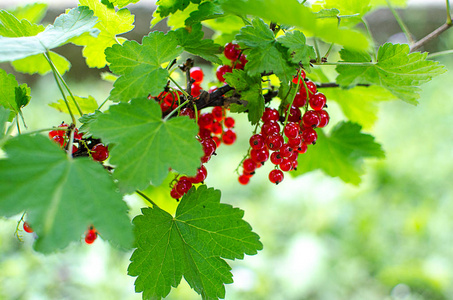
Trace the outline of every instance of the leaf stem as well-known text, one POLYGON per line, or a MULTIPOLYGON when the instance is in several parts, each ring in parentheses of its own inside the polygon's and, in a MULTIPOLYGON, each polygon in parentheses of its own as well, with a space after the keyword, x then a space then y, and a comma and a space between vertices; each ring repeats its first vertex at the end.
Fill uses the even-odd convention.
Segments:
POLYGON ((178 88, 186 97, 187 98, 191 97, 172 77, 169 77, 169 78, 178 88))
POLYGON ((160 209, 160 208, 156 203, 143 193, 140 191, 138 190, 134 191, 146 200, 150 202, 153 206, 154 208, 154 206, 160 209))
POLYGON ((445 50, 447 51, 442 51, 438 52, 430 53, 427 55, 427 59, 431 59, 437 57, 446 55, 453 54, 453 50, 445 50))
POLYGON ((105 103, 109 100, 109 96, 107 96, 107 98, 99 105, 97 110, 100 110, 105 103))
POLYGON ((448 24, 452 24, 452 20, 450 10, 450 5, 449 0, 446 0, 446 7, 447 15, 447 19, 446 23, 448 24))
POLYGON ((176 108, 173 110, 167 115, 165 117, 163 120, 164 122, 166 121, 176 112, 182 107, 191 101, 189 100, 187 100, 185 101, 176 108))
POLYGON ((389 0, 386 0, 388 6, 395 18, 406 37, 408 41, 411 46, 415 42, 412 37, 406 25, 401 18, 397 12, 394 8, 389 0))

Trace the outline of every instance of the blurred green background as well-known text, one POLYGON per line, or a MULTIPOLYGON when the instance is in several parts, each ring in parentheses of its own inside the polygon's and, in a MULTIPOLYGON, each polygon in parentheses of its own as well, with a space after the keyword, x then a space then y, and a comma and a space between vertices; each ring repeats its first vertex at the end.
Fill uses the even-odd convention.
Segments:
MULTIPOLYGON (((379 120, 369 132, 374 135, 386 152, 386 160, 369 160, 366 164, 367 173, 358 187, 346 184, 317 171, 294 179, 288 177, 278 186, 269 184, 266 170, 260 169, 247 186, 239 185, 234 170, 247 150, 250 126, 242 115, 237 117, 238 141, 232 146, 222 146, 207 166, 209 175, 206 184, 222 191, 222 200, 245 210, 245 218, 261 237, 265 249, 256 255, 231 263, 235 284, 227 285, 226 299, 333 299, 453 299, 453 140, 453 74, 449 72, 424 85, 419 106, 412 106, 401 101, 387 101, 379 104, 379 120)), ((33 235, 20 232, 22 242, 14 234, 19 216, 15 219, 0 219, 0 299, 141 299, 141 294, 134 294, 133 278, 126 275, 130 253, 119 252, 100 239, 92 245, 74 244, 63 252, 45 256, 32 250, 33 235)), ((19 82, 31 79, 32 103, 23 111, 30 130, 57 125, 64 120, 69 122, 69 118, 46 105, 61 98, 51 75, 40 77, 17 77, 19 82)), ((73 92, 82 96, 93 95, 100 104, 107 96, 112 84, 100 80, 98 73, 85 74, 80 48, 74 47, 78 52, 76 59, 70 59, 74 67, 67 77, 73 92)), ((443 22, 445 11, 440 9, 425 7, 409 9, 402 14, 415 36, 419 38, 443 22)), ((369 16, 370 25, 377 40, 382 43, 401 31, 387 10, 381 10, 369 16), (389 26, 379 26, 382 22, 389 26)), ((453 32, 447 32, 425 49, 432 51, 453 49, 453 32)), ((168 299, 200 299, 184 282, 171 292, 168 299)), ((126 199, 130 205, 132 218, 146 204, 132 195, 126 199)), ((328 102, 333 122, 343 119, 335 102, 328 102)), ((438 58, 450 70, 453 66, 453 57, 438 58)), ((317 151, 315 146, 308 151, 317 151)))

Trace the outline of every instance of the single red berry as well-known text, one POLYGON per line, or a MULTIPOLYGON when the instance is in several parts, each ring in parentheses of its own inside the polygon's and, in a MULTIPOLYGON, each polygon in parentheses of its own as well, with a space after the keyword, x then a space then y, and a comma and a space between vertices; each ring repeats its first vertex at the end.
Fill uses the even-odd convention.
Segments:
POLYGON ((303 125, 306 127, 316 127, 318 126, 320 122, 320 118, 318 113, 317 112, 312 110, 307 110, 309 111, 306 111, 302 118, 303 125))
POLYGON ((294 107, 301 107, 305 106, 306 102, 307 102, 307 98, 299 92, 297 92, 294 99, 293 104, 294 107))
POLYGON ((288 122, 284 128, 284 133, 286 137, 291 138, 296 138, 299 134, 300 127, 299 127, 298 123, 292 122, 288 122))
POLYGON ((204 74, 201 68, 199 67, 194 67, 190 69, 190 77, 196 81, 193 83, 201 84, 203 80, 204 76, 204 74))
POLYGON ((298 73, 292 80, 292 81, 294 84, 298 84, 299 81, 299 85, 303 85, 303 81, 306 77, 306 72, 303 70, 301 70, 300 75, 299 77, 299 71, 298 73))
POLYGON ((23 228, 25 232, 29 233, 33 233, 33 230, 31 226, 26 222, 23 223, 23 228))
POLYGON ((284 158, 282 162, 279 165, 279 167, 282 171, 287 172, 291 171, 292 169, 292 164, 293 166, 292 160, 291 160, 288 158, 284 158))
POLYGON ((326 110, 321 110, 317 111, 318 115, 319 115, 320 121, 318 125, 319 128, 323 128, 324 127, 329 123, 330 117, 326 110))
POLYGON ((188 116, 189 118, 194 119, 195 117, 195 113, 193 109, 189 108, 186 107, 186 108, 181 109, 180 114, 180 116, 188 116))
POLYGON ((299 147, 295 150, 299 153, 297 154, 302 154, 306 153, 306 152, 308 148, 306 144, 305 143, 301 143, 299 147))
POLYGON ((211 138, 211 131, 209 129, 205 128, 200 128, 199 131, 198 135, 201 139, 210 138, 211 138))
POLYGON ((196 184, 201 183, 206 179, 207 175, 207 170, 204 165, 201 165, 201 167, 197 169, 197 175, 196 173, 195 177, 189 177, 189 179, 192 184, 196 184))
POLYGON ((217 148, 221 145, 222 141, 218 136, 213 136, 212 139, 213 139, 215 143, 217 148))
POLYGON ((214 116, 211 114, 213 113, 204 113, 200 115, 198 119, 198 124, 200 128, 205 128, 210 129, 214 121, 214 116))
POLYGON ((315 144, 315 143, 317 139, 317 135, 316 131, 312 128, 305 128, 302 133, 302 137, 304 141, 304 143, 308 145, 309 144, 315 144))
POLYGON ((255 162, 250 158, 248 158, 243 161, 242 165, 244 172, 249 173, 251 173, 255 171, 257 166, 255 162))
POLYGON ((280 132, 280 125, 275 121, 266 121, 261 128, 261 134, 264 136, 268 136, 280 132))
POLYGON ((245 66, 248 61, 245 54, 241 54, 239 58, 240 63, 245 66))
POLYGON ((280 153, 283 158, 285 158, 289 157, 293 154, 294 150, 293 148, 288 145, 290 144, 285 143, 280 149, 280 153))
POLYGON ((238 179, 239 183, 243 185, 247 185, 248 184, 250 180, 250 176, 246 175, 247 174, 243 174, 239 176, 238 179))
POLYGON ((218 67, 216 71, 216 75, 217 79, 221 82, 225 82, 224 75, 227 73, 231 73, 232 71, 232 70, 231 66, 227 65, 222 65, 218 67))
POLYGON ((290 147, 294 149, 296 149, 301 145, 302 141, 302 137, 299 135, 294 138, 289 138, 287 142, 290 147))
POLYGON ((278 121, 279 119, 279 114, 277 110, 272 108, 266 107, 264 112, 262 118, 261 118, 263 122, 274 121, 278 121))
POLYGON ((256 135, 251 136, 249 140, 249 143, 252 149, 260 149, 264 147, 265 145, 265 138, 263 135, 259 134, 254 134, 256 135))
POLYGON ((273 152, 270 157, 271 162, 275 165, 279 165, 283 160, 283 158, 280 153, 279 151, 275 151, 277 152, 273 152))
POLYGON ((97 231, 93 228, 91 227, 88 231, 85 236, 85 241, 87 244, 91 244, 96 240, 97 236, 97 231))
POLYGON ((301 95, 305 98, 310 98, 313 95, 317 92, 317 88, 315 83, 311 81, 307 81, 306 83, 301 85, 299 91, 301 95), (307 89, 308 91, 308 97, 307 96, 307 89))
MULTIPOLYGON (((290 109, 290 113, 288 119, 289 122, 294 122, 298 123, 300 121, 301 117, 301 112, 299 108, 293 105, 290 109)), ((285 113, 286 115, 287 110, 286 108, 285 113)))
POLYGON ((101 162, 105 160, 109 157, 109 152, 108 147, 101 143, 97 144, 91 149, 91 155, 93 159, 93 160, 101 162))
POLYGON ((219 106, 215 106, 212 110, 212 114, 214 119, 219 122, 223 120, 224 118, 224 111, 223 107, 219 106))
POLYGON ((293 160, 292 162, 293 166, 292 164, 292 170, 297 170, 298 164, 298 160, 296 159, 297 160, 293 160))
POLYGON ((250 153, 250 156, 251 158, 256 164, 263 163, 268 160, 269 156, 269 150, 265 148, 260 148, 262 149, 252 149, 250 153))
POLYGON ((235 126, 235 122, 234 118, 230 117, 226 117, 224 120, 224 124, 226 128, 233 128, 235 126))
POLYGON ((75 127, 74 135, 74 139, 77 140, 81 140, 83 137, 83 133, 79 133, 78 129, 76 128, 75 127))
POLYGON ((214 154, 217 147, 215 142, 212 138, 208 137, 208 138, 202 140, 201 142, 202 146, 205 156, 211 157, 214 154))
POLYGON ((270 182, 277 184, 279 184, 284 179, 284 175, 282 171, 278 169, 273 169, 269 174, 269 178, 270 182))
POLYGON ((325 107, 326 103, 326 99, 327 100, 325 95, 321 93, 317 93, 312 96, 311 96, 309 100, 309 104, 313 110, 319 111, 321 110, 325 107))
POLYGON ((212 133, 218 135, 222 134, 223 130, 223 128, 221 124, 222 123, 217 122, 214 122, 211 127, 211 129, 210 129, 212 133))
POLYGON ((175 187, 174 186, 170 192, 170 196, 175 199, 179 199, 183 196, 177 192, 175 187))
POLYGON ((201 93, 202 88, 201 87, 199 84, 195 83, 191 85, 191 95, 194 97, 198 97, 201 93))
POLYGON ((183 195, 188 192, 191 187, 192 187, 192 183, 187 176, 183 176, 179 178, 178 181, 175 186, 176 191, 181 195, 183 195))
POLYGON ((65 140, 63 136, 59 135, 56 135, 51 139, 62 147, 64 146, 65 140))
POLYGON ((229 145, 233 144, 236 140, 237 137, 236 134, 233 130, 229 129, 225 131, 222 136, 222 140, 224 144, 229 145))
POLYGON ((275 151, 281 148, 284 143, 284 139, 280 133, 274 133, 272 134, 267 136, 266 139, 266 144, 269 149, 270 150, 275 151))
POLYGON ((226 58, 232 61, 236 61, 239 57, 240 53, 239 44, 229 43, 227 45, 226 43, 224 50, 224 54, 226 58))

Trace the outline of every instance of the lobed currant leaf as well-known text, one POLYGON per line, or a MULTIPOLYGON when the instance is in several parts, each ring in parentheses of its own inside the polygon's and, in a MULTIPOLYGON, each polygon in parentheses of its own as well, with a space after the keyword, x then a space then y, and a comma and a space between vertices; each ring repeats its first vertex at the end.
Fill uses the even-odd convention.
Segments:
POLYGON ((117 8, 122 8, 130 4, 136 3, 141 0, 110 0, 110 3, 113 5, 119 7, 117 8))
POLYGON ((104 114, 100 114, 90 126, 90 130, 93 135, 102 139, 105 144, 114 144, 110 151, 110 163, 116 166, 113 175, 117 180, 121 191, 127 194, 138 189, 145 189, 150 182, 154 185, 160 185, 168 174, 170 167, 177 172, 191 176, 195 175, 197 169, 200 165, 200 158, 204 155, 200 144, 196 139, 198 128, 194 121, 186 117, 173 118, 168 121, 162 120, 162 113, 159 106, 155 101, 144 98, 137 98, 128 103, 121 103, 113 106, 104 114))
MULTIPOLYGON (((86 32, 90 32, 90 34, 96 35, 99 31, 93 28, 97 21, 97 18, 93 16, 93 12, 87 7, 79 7, 70 10, 65 14, 63 14, 56 18, 54 24, 47 26, 44 31, 29 36, 15 37, 10 37, 0 36, 0 62, 18 60, 36 54, 44 53, 53 48, 67 44, 69 40, 86 32)), ((30 27, 27 25, 22 26, 22 19, 21 26, 16 30, 24 30, 30 27)))
MULTIPOLYGON (((332 17, 343 16, 348 16, 350 17, 340 19, 341 26, 352 27, 361 21, 365 14, 371 10, 370 0, 326 0, 319 4, 314 4, 312 7, 313 10, 330 11, 334 11, 338 12, 332 17)), ((326 17, 325 12, 322 17, 326 17)), ((319 13, 317 17, 320 17, 319 13)))
POLYGON ((134 15, 132 15, 128 9, 121 9, 117 11, 113 8, 109 8, 101 3, 97 0, 79 0, 79 6, 86 6, 90 8, 98 19, 98 21, 94 28, 96 28, 100 31, 96 38, 87 33, 84 34, 71 40, 71 42, 77 45, 84 46, 83 51, 83 55, 86 59, 86 62, 89 67, 102 68, 107 64, 104 53, 105 49, 119 42, 122 43, 127 39, 117 37, 117 35, 131 31, 134 27, 134 15))
POLYGON ((13 74, 8 74, 2 69, 0 69, 0 105, 10 110, 10 114, 9 121, 10 121, 20 112, 21 108, 29 103, 30 99, 30 88, 25 84, 19 85, 15 78, 13 74))
POLYGON ((178 11, 178 10, 182 11, 186 9, 189 5, 191 3, 199 4, 202 0, 159 0, 156 2, 157 6, 156 13, 162 18, 163 18, 178 11))
POLYGON ((303 33, 296 30, 297 31, 288 32, 283 36, 279 37, 277 40, 284 46, 288 48, 288 55, 293 63, 297 64, 302 63, 306 69, 310 67, 310 60, 316 58, 316 54, 314 49, 312 46, 306 45, 306 39, 303 33))
POLYGON ((141 45, 135 41, 127 41, 122 45, 117 44, 105 50, 106 58, 109 63, 111 71, 121 76, 116 80, 110 94, 110 99, 114 101, 128 101, 133 98, 151 95, 157 96, 165 87, 168 79, 169 74, 168 70, 161 67, 161 65, 174 59, 182 53, 183 49, 178 46, 178 40, 174 32, 164 33, 156 31, 144 37, 141 45))
POLYGON ((127 206, 118 192, 116 186, 108 172, 99 164, 86 157, 81 157, 76 159, 68 158, 67 154, 55 143, 42 135, 33 136, 27 135, 21 135, 8 140, 4 147, 7 157, 0 160, 0 214, 7 217, 13 216, 22 212, 27 211, 27 222, 32 226, 38 237, 34 245, 36 250, 47 253, 64 248, 72 241, 79 241, 89 225, 94 225, 104 239, 108 240, 113 244, 127 249, 131 247, 133 242, 132 227, 127 212, 127 206))
MULTIPOLYGON (((90 113, 94 113, 97 109, 98 105, 94 97, 90 96, 86 97, 74 96, 81 110, 86 114, 90 113)), ((49 106, 54 108, 60 112, 69 113, 67 106, 63 99, 59 99, 58 102, 48 104, 49 106)), ((68 100, 69 106, 72 112, 78 111, 76 106, 70 97, 68 97, 68 100)))
POLYGON ((185 20, 185 24, 186 26, 190 26, 194 25, 203 21, 217 18, 222 17, 224 16, 224 12, 220 5, 219 4, 215 2, 208 1, 206 2, 202 2, 195 11, 191 12, 189 17, 185 20))
POLYGON ((357 185, 361 182, 360 176, 364 174, 363 165, 363 159, 372 157, 379 158, 384 158, 384 153, 380 144, 376 143, 373 136, 361 132, 361 126, 351 122, 340 122, 331 130, 329 137, 321 130, 317 130, 318 136, 315 146, 300 157, 298 161, 298 170, 291 172, 294 177, 317 169, 320 169, 330 176, 334 177, 338 177, 345 182, 357 185))
POLYGON ((14 16, 15 15, 4 10, 0 10, 0 36, 7 37, 18 37, 33 36, 45 30, 43 25, 32 24, 29 20, 25 19, 20 20, 14 16))
MULTIPOLYGON (((386 43, 379 48, 377 59, 377 63, 364 66, 339 65, 336 69, 339 74, 336 80, 342 87, 349 87, 360 83, 380 85, 402 100, 412 104, 417 104, 420 90, 418 86, 429 81, 436 76, 446 72, 445 67, 434 61, 426 60, 428 53, 415 52, 410 54, 410 47, 406 44, 396 44, 386 43)), ((354 52, 344 49, 340 51, 341 58, 345 61, 366 62, 371 62, 371 56, 367 54, 354 52)))
MULTIPOLYGON (((226 73, 224 77, 227 83, 233 87, 241 95, 241 99, 247 101, 245 108, 248 112, 248 119, 252 124, 256 124, 260 119, 263 114, 265 101, 263 95, 262 96, 261 78, 259 75, 251 76, 247 75, 247 73, 242 70, 235 69, 232 73, 226 73)), ((242 109, 236 112, 242 112, 242 109)))
POLYGON ((216 299, 225 297, 225 291, 224 284, 233 282, 230 266, 221 258, 230 259, 244 259, 244 254, 253 255, 263 248, 257 234, 253 232, 251 226, 243 219, 244 211, 227 204, 220 203, 220 191, 201 185, 198 189, 192 188, 182 199, 177 209, 174 217, 157 207, 142 209, 142 214, 134 218, 135 231, 137 238, 136 249, 132 255, 128 271, 129 276, 137 276, 135 286, 136 292, 143 292, 143 299, 160 299, 168 295, 172 287, 178 287, 183 275, 190 286, 205 299, 216 299))
POLYGON ((25 19, 32 23, 36 24, 42 21, 47 11, 48 5, 44 3, 31 3, 23 6, 19 6, 12 8, 14 9, 7 10, 12 14, 19 20, 25 19))

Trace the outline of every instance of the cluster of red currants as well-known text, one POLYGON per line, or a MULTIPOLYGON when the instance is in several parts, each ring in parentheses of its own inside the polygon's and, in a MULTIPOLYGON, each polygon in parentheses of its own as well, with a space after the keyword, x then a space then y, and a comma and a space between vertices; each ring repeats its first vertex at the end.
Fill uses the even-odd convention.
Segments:
MULTIPOLYGON (((88 146, 87 142, 83 138, 83 134, 78 132, 78 128, 75 128, 72 150, 73 155, 77 152, 83 152, 86 150, 87 154, 92 157, 93 160, 101 162, 105 160, 109 157, 109 152, 108 147, 101 143, 97 143, 90 148, 88 146)), ((68 148, 69 142, 69 137, 68 135, 69 131, 65 130, 51 130, 49 133, 49 138, 54 141, 58 144, 64 149, 68 148)), ((61 128, 67 128, 69 124, 63 123, 58 126, 61 128)))
MULTIPOLYGON (((95 228, 91 225, 88 230, 85 234, 85 238, 84 239, 87 244, 92 244, 96 239, 98 234, 95 228)), ((24 221, 23 226, 24 231, 28 233, 33 233, 34 231, 28 222, 24 221)))
POLYGON ((279 122, 281 119, 278 110, 267 107, 261 119, 262 124, 260 133, 254 134, 249 141, 251 149, 248 156, 243 160, 242 165, 243 173, 239 176, 238 181, 243 185, 247 184, 257 168, 261 167, 269 158, 275 167, 269 174, 269 181, 278 185, 284 178, 283 172, 287 172, 297 169, 299 154, 304 154, 307 150, 307 146, 316 143, 317 135, 315 128, 321 128, 327 125, 329 121, 329 115, 324 109, 326 106, 326 98, 322 93, 318 93, 316 85, 311 81, 305 81, 305 73, 302 71, 301 75, 294 78, 293 83, 299 85, 300 89, 296 94, 291 107, 287 106, 284 110, 285 115, 283 119, 288 121, 281 131, 279 122), (305 111, 302 116, 301 107, 305 111))
POLYGON ((238 69, 243 70, 247 62, 246 55, 242 54, 238 44, 231 43, 227 43, 224 48, 224 54, 227 59, 231 60, 231 65, 222 65, 218 67, 216 71, 216 75, 217 79, 221 82, 225 82, 224 75, 227 73, 231 73, 233 69, 238 69))

